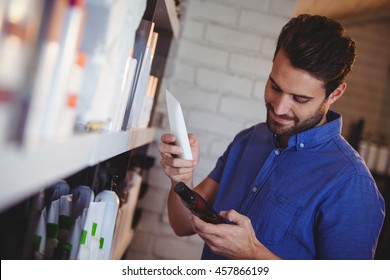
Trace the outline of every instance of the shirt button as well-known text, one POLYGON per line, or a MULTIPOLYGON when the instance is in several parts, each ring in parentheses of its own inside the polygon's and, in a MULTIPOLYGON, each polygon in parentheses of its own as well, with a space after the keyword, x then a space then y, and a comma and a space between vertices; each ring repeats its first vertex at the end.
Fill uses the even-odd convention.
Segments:
POLYGON ((253 187, 252 191, 255 193, 257 191, 257 187, 253 187))
POLYGON ((301 143, 298 145, 302 148, 305 146, 304 143, 301 143))
POLYGON ((279 150, 275 150, 275 155, 279 155, 280 153, 280 151, 279 150))

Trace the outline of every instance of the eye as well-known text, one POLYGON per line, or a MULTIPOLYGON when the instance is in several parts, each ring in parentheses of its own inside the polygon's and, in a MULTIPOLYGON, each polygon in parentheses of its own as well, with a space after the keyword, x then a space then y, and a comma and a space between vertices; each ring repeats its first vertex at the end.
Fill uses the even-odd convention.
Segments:
POLYGON ((304 97, 298 96, 294 96, 294 101, 300 104, 302 104, 307 103, 310 99, 304 97))
POLYGON ((272 83, 271 84, 271 88, 275 91, 280 93, 281 92, 283 91, 278 87, 272 83))

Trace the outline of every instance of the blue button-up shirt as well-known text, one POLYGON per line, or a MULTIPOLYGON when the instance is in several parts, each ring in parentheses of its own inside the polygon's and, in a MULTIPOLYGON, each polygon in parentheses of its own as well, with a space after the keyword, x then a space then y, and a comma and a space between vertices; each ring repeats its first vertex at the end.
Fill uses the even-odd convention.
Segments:
MULTIPOLYGON (((220 184, 214 206, 217 211, 233 209, 250 218, 258 240, 279 257, 286 259, 373 259, 378 237, 384 218, 384 202, 369 171, 360 156, 351 147, 340 134, 342 121, 341 116, 329 110, 327 117, 328 123, 291 136, 287 148, 279 148, 274 136, 263 122, 239 133, 218 160, 216 166, 208 176, 220 184)), ((201 258, 206 259, 217 259, 221 258, 210 251, 206 244, 201 258)))

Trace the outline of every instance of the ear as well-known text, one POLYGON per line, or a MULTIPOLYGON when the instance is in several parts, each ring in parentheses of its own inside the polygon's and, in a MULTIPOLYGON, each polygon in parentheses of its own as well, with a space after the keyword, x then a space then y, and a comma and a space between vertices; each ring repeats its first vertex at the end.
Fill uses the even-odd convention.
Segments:
POLYGON ((330 106, 332 104, 341 97, 344 93, 347 87, 347 85, 345 82, 341 84, 330 94, 328 100, 330 106))

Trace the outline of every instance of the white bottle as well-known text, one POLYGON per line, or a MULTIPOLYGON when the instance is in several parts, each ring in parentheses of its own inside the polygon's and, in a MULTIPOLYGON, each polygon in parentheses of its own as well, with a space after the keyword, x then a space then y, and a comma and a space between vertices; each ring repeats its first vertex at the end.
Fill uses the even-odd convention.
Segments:
POLYGON ((101 232, 106 202, 91 202, 89 205, 84 225, 78 254, 76 259, 97 259, 97 253, 99 246, 99 237, 101 232), (97 237, 97 243, 96 239, 97 237))
POLYGON ((57 135, 58 131, 58 124, 61 117, 62 109, 67 97, 67 91, 66 91, 72 67, 77 58, 77 50, 79 41, 83 27, 84 13, 84 9, 81 1, 70 1, 65 9, 65 16, 58 42, 59 42, 59 49, 54 71, 54 76, 50 88, 50 94, 46 110, 45 111, 45 119, 43 125, 43 137, 47 138, 51 138, 57 135))
POLYGON ((99 260, 104 260, 104 248, 103 250, 104 244, 104 239, 102 236, 99 240, 99 248, 97 256, 98 261, 99 260))
MULTIPOLYGON (((94 260, 96 260, 98 257, 99 245, 99 238, 97 234, 98 224, 97 223, 93 223, 91 232, 89 248, 89 259, 94 260)), ((101 224, 99 224, 100 228, 101 226, 101 224)))
POLYGON ((34 259, 39 260, 37 259, 41 260, 44 259, 45 250, 46 242, 46 223, 47 215, 46 208, 44 208, 41 212, 36 231, 35 230, 34 239, 34 259))
POLYGON ((117 215, 119 206, 119 199, 115 192, 110 190, 104 190, 97 194, 94 202, 104 202, 106 203, 102 226, 101 230, 100 237, 104 239, 104 247, 102 248, 104 252, 104 259, 109 259, 109 258, 115 225, 117 215))
POLYGON ((55 250, 58 244, 58 240, 59 220, 59 214, 60 200, 58 199, 59 200, 52 201, 48 213, 46 228, 46 240, 45 259, 53 259, 55 250))
POLYGON ((77 61, 72 67, 69 77, 68 85, 67 86, 65 102, 62 105, 60 118, 58 120, 58 135, 62 137, 68 137, 73 134, 76 121, 76 111, 78 100, 82 86, 84 75, 84 70, 86 62, 86 55, 81 52, 78 55, 77 61))
POLYGON ((87 230, 83 230, 81 236, 79 249, 78 250, 77 259, 82 260, 88 260, 90 255, 89 243, 87 243, 87 237, 88 233, 87 230))

